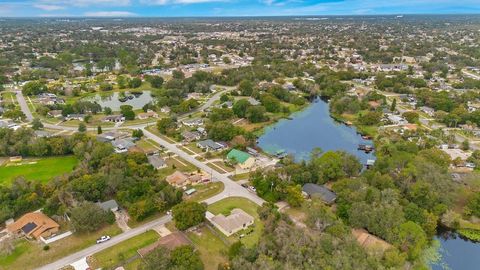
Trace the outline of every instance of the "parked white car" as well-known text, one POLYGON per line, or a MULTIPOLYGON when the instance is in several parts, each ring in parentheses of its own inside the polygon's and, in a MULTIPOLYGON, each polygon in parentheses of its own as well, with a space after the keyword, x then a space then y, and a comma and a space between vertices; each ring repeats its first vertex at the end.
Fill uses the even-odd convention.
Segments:
POLYGON ((111 237, 107 235, 108 236, 102 236, 98 239, 96 241, 97 244, 99 244, 107 241, 111 239, 111 237))

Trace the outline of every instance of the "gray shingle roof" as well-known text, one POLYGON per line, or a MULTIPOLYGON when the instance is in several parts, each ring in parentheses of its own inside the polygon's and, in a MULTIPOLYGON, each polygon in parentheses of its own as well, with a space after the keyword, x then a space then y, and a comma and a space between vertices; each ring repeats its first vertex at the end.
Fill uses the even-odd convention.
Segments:
POLYGON ((325 202, 329 204, 333 203, 336 199, 336 194, 332 191, 327 188, 326 187, 311 183, 308 183, 303 186, 302 190, 306 193, 311 197, 318 197, 324 201, 325 202))

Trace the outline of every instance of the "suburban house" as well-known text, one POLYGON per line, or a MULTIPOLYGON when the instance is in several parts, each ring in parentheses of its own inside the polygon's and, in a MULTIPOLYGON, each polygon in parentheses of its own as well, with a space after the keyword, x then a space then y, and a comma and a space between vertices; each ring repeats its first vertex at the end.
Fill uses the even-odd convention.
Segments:
POLYGON ((158 113, 154 112, 156 111, 148 110, 147 112, 143 113, 139 113, 138 115, 138 119, 145 120, 143 119, 154 118, 158 118, 158 113))
POLYGON ((190 142, 198 140, 203 136, 198 132, 196 131, 189 132, 191 131, 185 131, 181 133, 182 137, 183 137, 185 142, 190 142))
POLYGON ((237 232, 247 228, 254 224, 254 218, 241 209, 236 208, 231 211, 230 215, 226 216, 222 214, 215 216, 209 212, 206 213, 206 218, 218 229, 224 234, 228 237, 237 232))
POLYGON ((435 110, 433 108, 425 106, 423 106, 419 108, 420 110, 430 116, 434 116, 435 114, 435 110))
POLYGON ((214 142, 213 140, 209 139, 207 140, 201 141, 197 143, 197 147, 198 147, 207 151, 219 151, 226 148, 226 145, 222 144, 223 143, 214 142))
POLYGON ((194 92, 192 93, 188 93, 187 98, 187 100, 191 99, 195 99, 196 100, 201 98, 203 96, 199 93, 194 92))
POLYGON ((166 181, 171 185, 177 187, 183 187, 189 184, 196 184, 202 181, 203 180, 202 176, 198 174, 192 175, 187 175, 179 171, 175 171, 174 173, 166 177, 166 181))
POLYGON ((47 112, 47 114, 49 117, 58 118, 62 117, 63 115, 62 116, 62 111, 60 110, 49 110, 51 111, 47 112))
POLYGON ((128 151, 131 148, 135 146, 135 143, 130 139, 117 139, 111 142, 111 143, 113 146, 116 153, 124 153, 128 151))
POLYGON ((319 185, 311 183, 306 183, 302 188, 302 193, 306 196, 310 198, 319 198, 324 202, 327 204, 331 204, 335 202, 336 198, 336 194, 332 191, 324 186, 319 185))
POLYGON ((188 120, 184 120, 183 119, 182 124, 189 127, 199 126, 203 125, 203 120, 201 119, 190 119, 188 120))
POLYGON ((167 106, 162 107, 160 110, 162 113, 168 113, 166 114, 170 113, 171 109, 167 106))
POLYGON ((115 212, 119 210, 119 206, 117 202, 116 201, 112 199, 104 202, 97 202, 96 204, 105 211, 110 211, 115 212))
POLYGON ((24 215, 17 220, 13 223, 7 225, 7 232, 14 234, 24 235, 30 238, 40 239, 40 237, 48 237, 58 232, 60 225, 50 218, 44 214, 40 212, 32 212, 24 215))
POLYGON ((73 120, 84 121, 84 119, 86 115, 84 114, 68 114, 65 119, 65 120, 70 121, 68 120, 73 120))
POLYGON ((408 121, 406 120, 402 117, 397 115, 391 114, 387 114, 387 116, 388 120, 392 122, 393 124, 397 125, 401 125, 408 124, 408 121))
POLYGON ((105 122, 111 122, 116 123, 123 122, 125 121, 125 117, 122 115, 108 115, 110 116, 106 116, 103 120, 105 122))
POLYGON ((167 165, 164 159, 157 155, 151 155, 153 156, 148 156, 148 162, 156 169, 161 169, 167 167, 167 165))
POLYGON ((261 104, 260 101, 259 101, 254 98, 250 97, 249 96, 248 101, 251 105, 256 106, 261 104))
POLYGON ((126 132, 114 131, 110 131, 97 135, 97 140, 101 142, 110 142, 117 139, 126 138, 130 136, 130 134, 126 132))
POLYGON ((248 169, 252 168, 255 163, 255 158, 249 154, 245 152, 236 149, 232 149, 227 155, 227 159, 231 161, 235 161, 239 166, 240 168, 244 169, 248 169))
POLYGON ((35 130, 34 133, 36 137, 43 138, 48 138, 52 136, 53 135, 49 132, 42 130, 35 130))

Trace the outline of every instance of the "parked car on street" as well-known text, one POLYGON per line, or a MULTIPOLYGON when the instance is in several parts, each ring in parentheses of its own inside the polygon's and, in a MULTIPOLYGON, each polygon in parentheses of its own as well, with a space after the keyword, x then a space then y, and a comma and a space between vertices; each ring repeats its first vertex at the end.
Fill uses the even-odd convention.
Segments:
POLYGON ((108 236, 102 236, 98 239, 96 241, 97 244, 99 244, 107 241, 111 239, 111 237, 107 235, 108 236))

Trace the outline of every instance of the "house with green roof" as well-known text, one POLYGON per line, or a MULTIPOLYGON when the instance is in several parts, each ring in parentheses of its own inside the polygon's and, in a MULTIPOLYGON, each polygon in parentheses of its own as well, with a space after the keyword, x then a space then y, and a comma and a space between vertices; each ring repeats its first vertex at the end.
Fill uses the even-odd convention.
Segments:
POLYGON ((235 161, 239 166, 240 168, 245 169, 250 169, 255 163, 255 158, 249 154, 245 152, 236 149, 232 149, 227 155, 227 159, 231 161, 235 161))

